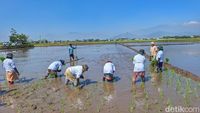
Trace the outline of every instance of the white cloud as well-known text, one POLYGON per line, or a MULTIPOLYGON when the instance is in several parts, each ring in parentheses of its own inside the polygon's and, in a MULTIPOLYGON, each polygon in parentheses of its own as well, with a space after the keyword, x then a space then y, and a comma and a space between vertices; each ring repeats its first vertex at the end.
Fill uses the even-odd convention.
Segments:
POLYGON ((184 25, 190 25, 188 26, 193 25, 191 26, 196 25, 200 25, 200 22, 198 21, 187 21, 189 22, 185 22, 184 25))

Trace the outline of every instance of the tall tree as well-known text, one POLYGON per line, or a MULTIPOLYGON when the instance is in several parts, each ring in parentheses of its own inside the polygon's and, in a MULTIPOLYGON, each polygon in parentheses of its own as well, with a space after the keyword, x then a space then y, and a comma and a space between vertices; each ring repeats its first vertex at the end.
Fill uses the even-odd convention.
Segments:
POLYGON ((22 43, 23 44, 28 42, 28 36, 27 36, 24 34, 18 34, 14 28, 11 28, 11 32, 10 30, 11 35, 9 36, 10 40, 10 42, 15 43, 22 43))

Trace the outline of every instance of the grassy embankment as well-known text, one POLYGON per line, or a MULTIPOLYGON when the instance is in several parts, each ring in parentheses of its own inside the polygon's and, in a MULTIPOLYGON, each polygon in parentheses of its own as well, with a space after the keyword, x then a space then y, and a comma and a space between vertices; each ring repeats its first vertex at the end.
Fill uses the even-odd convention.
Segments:
MULTIPOLYGON (((198 38, 182 38, 176 39, 176 38, 160 39, 147 39, 143 40, 145 39, 139 40, 121 40, 113 41, 115 40, 109 41, 94 41, 90 42, 76 41, 57 42, 53 43, 55 42, 44 43, 32 44, 30 44, 35 46, 34 47, 40 47, 55 46, 65 46, 69 44, 70 43, 74 45, 87 45, 102 44, 108 44, 123 43, 138 43, 149 42, 153 41, 158 42, 192 42, 197 43, 195 42, 200 42, 200 37, 198 38)), ((0 43, 0 49, 3 49, 2 43, 0 43)), ((30 47, 30 46, 22 46, 24 47, 19 47, 21 48, 30 47)), ((12 48, 8 48, 8 49, 12 49, 17 47, 10 47, 12 48)), ((31 46, 32 48, 33 46, 31 46)))
POLYGON ((139 40, 123 40, 113 41, 115 40, 111 41, 100 41, 84 42, 71 41, 67 42, 61 42, 51 43, 53 42, 48 43, 44 43, 34 44, 35 47, 39 47, 54 46, 65 46, 69 44, 70 43, 74 45, 86 45, 101 44, 108 44, 123 43, 136 43, 151 42, 153 41, 158 42, 192 42, 197 43, 195 42, 200 42, 200 37, 198 38, 183 38, 177 39, 173 38, 167 39, 155 39, 139 40))

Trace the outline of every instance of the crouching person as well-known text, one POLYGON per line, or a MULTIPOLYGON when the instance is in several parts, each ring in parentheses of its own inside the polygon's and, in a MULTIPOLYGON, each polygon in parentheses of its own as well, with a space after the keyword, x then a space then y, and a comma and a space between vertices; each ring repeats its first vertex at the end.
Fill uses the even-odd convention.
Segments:
POLYGON ((52 78, 56 78, 57 76, 57 72, 61 72, 63 64, 64 65, 65 65, 65 61, 63 60, 58 60, 60 61, 55 61, 49 65, 47 72, 47 76, 46 74, 45 78, 49 77, 52 78))
POLYGON ((157 64, 157 72, 162 72, 163 63, 164 59, 163 46, 159 46, 158 48, 159 50, 156 56, 157 64))
POLYGON ((67 86, 69 82, 72 82, 74 86, 76 86, 77 87, 80 83, 79 79, 81 78, 84 79, 83 73, 87 71, 88 71, 89 68, 88 65, 79 65, 75 66, 72 66, 67 68, 65 72, 66 80, 65 78, 65 83, 67 86))
POLYGON ((104 76, 103 77, 103 81, 107 80, 108 81, 113 81, 114 77, 113 75, 114 75, 115 70, 115 66, 111 61, 107 61, 104 66, 103 70, 104 76))
POLYGON ((139 52, 139 54, 135 55, 133 59, 134 68, 133 73, 133 81, 132 79, 134 85, 136 82, 137 77, 140 76, 141 77, 143 82, 145 82, 145 63, 144 65, 145 61, 145 55, 144 57, 145 51, 142 49, 140 49, 139 52))
POLYGON ((13 57, 13 54, 12 53, 8 53, 6 56, 6 58, 3 62, 3 66, 6 72, 6 77, 9 84, 14 84, 14 81, 17 80, 20 74, 19 73, 13 60, 12 61, 13 57))

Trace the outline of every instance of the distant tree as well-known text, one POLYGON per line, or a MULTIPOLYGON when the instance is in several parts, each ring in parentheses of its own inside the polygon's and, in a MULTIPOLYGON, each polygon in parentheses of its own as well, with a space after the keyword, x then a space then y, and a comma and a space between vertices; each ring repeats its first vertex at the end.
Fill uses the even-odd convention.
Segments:
POLYGON ((24 44, 28 42, 28 36, 27 36, 24 34, 18 34, 14 28, 11 28, 11 32, 10 30, 11 35, 9 37, 10 42, 15 43, 20 43, 24 44))

